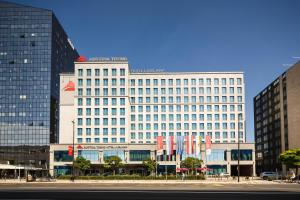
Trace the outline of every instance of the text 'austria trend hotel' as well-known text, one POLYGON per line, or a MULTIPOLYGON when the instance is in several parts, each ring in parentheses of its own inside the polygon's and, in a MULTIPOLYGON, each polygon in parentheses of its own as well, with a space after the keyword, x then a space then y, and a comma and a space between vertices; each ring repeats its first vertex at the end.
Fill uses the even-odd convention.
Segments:
POLYGON ((212 146, 212 152, 209 156, 205 155, 204 145, 197 156, 218 172, 237 170, 235 166, 238 139, 241 143, 241 153, 245 159, 240 163, 248 167, 246 171, 252 175, 254 170, 253 153, 254 145, 245 143, 245 128, 244 124, 245 112, 244 76, 242 72, 136 72, 130 71, 127 59, 123 57, 111 58, 97 58, 88 60, 82 57, 75 64, 75 73, 64 73, 60 75, 60 109, 59 144, 52 144, 50 157, 51 163, 50 169, 55 173, 69 173, 71 169, 70 162, 73 158, 68 158, 68 146, 75 140, 75 156, 82 156, 89 159, 99 170, 107 157, 114 155, 119 156, 125 164, 125 170, 132 172, 147 158, 158 159, 160 168, 167 164, 170 170, 175 170, 180 164, 180 160, 192 155, 183 154, 178 156, 174 151, 171 156, 156 156, 156 137, 161 136, 165 137, 172 136, 201 136, 203 143, 206 135, 211 136, 212 146))

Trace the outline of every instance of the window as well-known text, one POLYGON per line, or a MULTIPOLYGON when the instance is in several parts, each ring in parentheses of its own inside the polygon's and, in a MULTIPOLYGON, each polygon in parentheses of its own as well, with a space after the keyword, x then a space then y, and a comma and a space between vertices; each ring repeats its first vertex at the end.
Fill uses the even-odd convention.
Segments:
POLYGON ((230 78, 229 80, 229 84, 232 85, 234 85, 234 78, 230 78))
POLYGON ((82 136, 83 130, 82 128, 77 128, 77 136, 82 136))
POLYGON ((120 98, 120 105, 125 105, 125 98, 120 98))
POLYGON ((150 159, 150 150, 130 150, 129 153, 129 157, 130 161, 143 161, 149 159, 150 159))
POLYGON ((135 86, 135 79, 132 79, 130 80, 131 86, 135 86))
POLYGON ((86 101, 86 105, 89 106, 91 105, 91 98, 87 98, 86 101))
POLYGON ((138 79, 138 86, 142 86, 143 84, 143 79, 138 79))
POLYGON ((209 85, 211 85, 211 79, 209 78, 206 79, 206 84, 209 85))
POLYGON ((125 69, 120 69, 120 76, 125 76, 125 69))
POLYGON ((78 76, 83 76, 83 69, 78 69, 78 76))
POLYGON ((116 69, 112 69, 112 76, 116 76, 117 74, 117 70, 116 69))
POLYGON ((103 74, 104 76, 108 76, 108 69, 103 69, 103 74))
POLYGON ((82 79, 78 79, 78 86, 82 86, 83 84, 83 80, 82 79))
POLYGON ((214 78, 214 85, 219 85, 219 79, 218 78, 214 78))
POLYGON ((72 155, 70 155, 69 156, 68 151, 54 151, 54 161, 57 162, 67 162, 72 161, 73 158, 72 155))
MULTIPOLYGON (((252 160, 252 150, 247 150, 244 149, 240 150, 240 160, 252 160)), ((239 153, 237 149, 233 149, 232 151, 231 149, 231 159, 235 161, 238 160, 238 153, 239 153)))
POLYGON ((95 74, 96 76, 100 76, 100 70, 99 69, 95 69, 95 74))
POLYGON ((237 85, 242 85, 242 79, 241 78, 237 78, 237 85))
POLYGON ((95 86, 100 86, 100 79, 96 78, 95 81, 95 86))
POLYGON ((91 69, 87 69, 87 76, 91 76, 91 69))

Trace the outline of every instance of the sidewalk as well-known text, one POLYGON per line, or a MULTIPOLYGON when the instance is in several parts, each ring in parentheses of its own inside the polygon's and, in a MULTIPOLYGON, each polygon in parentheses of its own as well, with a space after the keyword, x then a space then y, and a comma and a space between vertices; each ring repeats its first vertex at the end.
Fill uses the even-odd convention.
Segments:
MULTIPOLYGON (((247 180, 240 180, 240 183, 236 180, 225 180, 227 179, 220 180, 212 178, 208 178, 210 179, 202 180, 183 180, 185 181, 179 180, 76 180, 73 182, 69 180, 56 180, 49 182, 38 182, 40 181, 31 182, 29 183, 38 184, 45 184, 43 183, 50 184, 61 183, 70 184, 95 183, 109 184, 113 183, 122 184, 176 184, 180 183, 185 184, 264 184, 268 185, 273 184, 293 184, 279 181, 269 181, 253 179, 247 180)), ((25 179, 20 180, 12 179, 9 179, 5 180, 0 180, 0 184, 10 184, 26 183, 25 179)))

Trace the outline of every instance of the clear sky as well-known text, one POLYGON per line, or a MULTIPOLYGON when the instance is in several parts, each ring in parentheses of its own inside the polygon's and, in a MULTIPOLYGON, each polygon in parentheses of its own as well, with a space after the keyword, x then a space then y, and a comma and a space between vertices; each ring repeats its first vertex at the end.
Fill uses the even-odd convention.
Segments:
POLYGON ((292 64, 298 60, 292 57, 300 57, 300 0, 184 0, 66 0, 9 0, 13 2, 20 3, 53 10, 80 54, 90 57, 101 56, 124 56, 128 57, 131 68, 141 69, 150 68, 157 68, 169 71, 241 71, 245 72, 246 96, 247 141, 254 141, 253 108, 253 97, 289 67, 285 64, 292 64))

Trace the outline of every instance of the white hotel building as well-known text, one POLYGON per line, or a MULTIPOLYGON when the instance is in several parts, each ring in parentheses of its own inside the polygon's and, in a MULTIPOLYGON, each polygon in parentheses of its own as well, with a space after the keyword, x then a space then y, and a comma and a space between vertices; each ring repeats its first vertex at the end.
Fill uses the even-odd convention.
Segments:
MULTIPOLYGON (((112 149, 116 148, 121 149, 121 157, 125 163, 130 164, 132 155, 131 150, 148 150, 150 157, 155 159, 155 147, 156 137, 169 135, 180 136, 194 135, 203 137, 207 134, 211 136, 214 150, 225 150, 220 152, 216 152, 216 156, 223 157, 223 163, 225 171, 231 171, 231 159, 230 149, 236 149, 238 138, 242 144, 240 149, 251 150, 251 160, 248 156, 244 164, 251 165, 252 172, 254 165, 254 145, 245 143, 245 107, 244 76, 242 72, 136 72, 130 71, 127 58, 113 58, 109 59, 93 60, 81 62, 75 62, 75 74, 61 74, 60 112, 59 143, 51 146, 50 160, 52 169, 58 169, 60 165, 64 171, 69 163, 55 157, 55 151, 66 150, 73 140, 73 129, 74 127, 75 154, 93 158, 92 163, 100 164, 104 162, 106 148, 112 149), (72 81, 75 85, 75 91, 70 91, 64 87, 72 81), (86 155, 82 153, 84 149, 88 151, 94 151, 93 155, 86 155)), ((177 155, 170 160, 161 160, 161 165, 173 165, 178 167, 180 160, 177 155)), ((134 160, 133 164, 141 164, 141 160, 134 160)), ((214 159, 212 164, 217 164, 214 159)))

